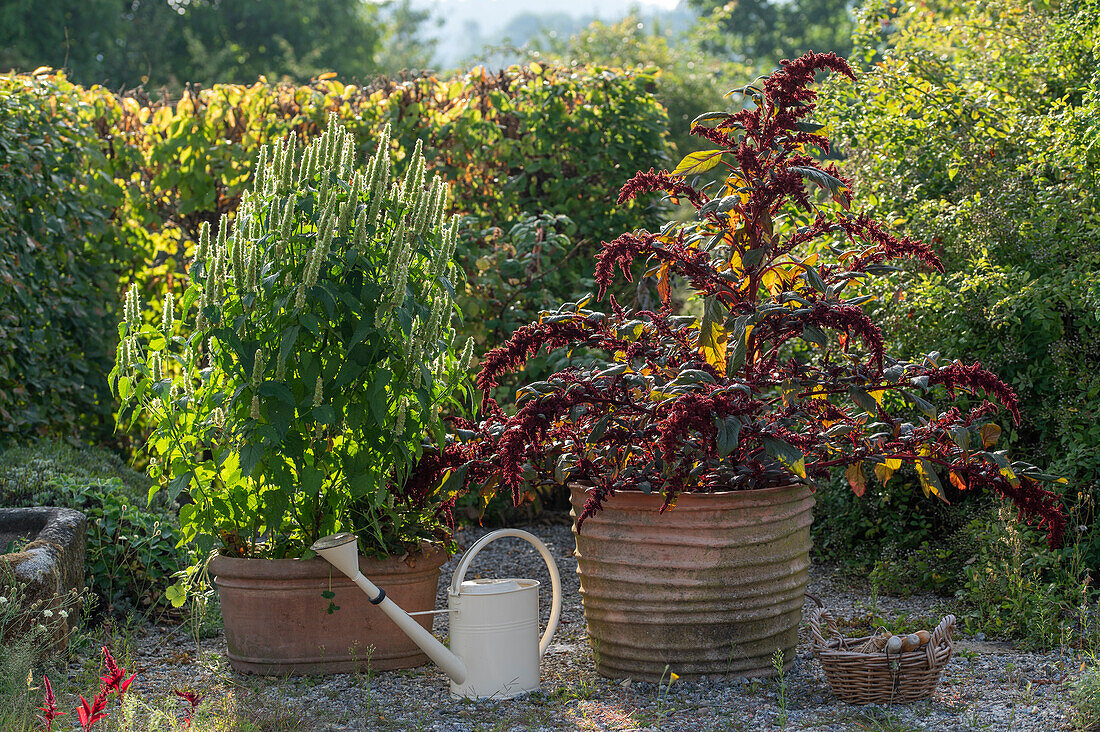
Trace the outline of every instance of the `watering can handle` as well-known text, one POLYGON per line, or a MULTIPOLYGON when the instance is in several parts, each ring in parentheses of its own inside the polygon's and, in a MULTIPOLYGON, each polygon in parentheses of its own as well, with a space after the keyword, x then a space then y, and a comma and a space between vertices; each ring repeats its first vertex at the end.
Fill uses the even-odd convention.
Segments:
POLYGON ((551 578, 553 599, 551 613, 539 644, 540 657, 545 654, 559 621, 561 608, 562 596, 559 571, 553 558, 545 544, 537 537, 525 531, 517 529, 501 529, 489 533, 473 544, 463 555, 453 577, 450 588, 451 593, 457 595, 469 567, 476 554, 488 544, 497 539, 508 537, 520 538, 533 545, 543 557, 551 578))

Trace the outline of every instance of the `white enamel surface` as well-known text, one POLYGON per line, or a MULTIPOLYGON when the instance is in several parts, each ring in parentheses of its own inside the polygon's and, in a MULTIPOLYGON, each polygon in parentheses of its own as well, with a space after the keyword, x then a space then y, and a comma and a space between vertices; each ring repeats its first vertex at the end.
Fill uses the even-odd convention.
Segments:
POLYGON ((521 695, 539 689, 539 662, 557 627, 561 606, 560 576, 551 554, 543 542, 530 533, 516 529, 504 529, 488 533, 468 549, 459 562, 449 589, 451 650, 464 660, 469 671, 464 682, 452 679, 451 692, 453 697, 502 699, 521 695), (532 544, 544 558, 552 580, 553 604, 546 629, 540 642, 538 633, 539 603, 538 592, 539 582, 529 579, 465 580, 465 575, 476 554, 490 542, 507 537, 520 538, 532 544))
MULTIPOLYGON (((516 529, 504 529, 489 533, 468 549, 461 559, 449 589, 450 649, 442 645, 434 636, 387 597, 377 606, 451 677, 451 696, 469 698, 511 698, 539 689, 540 661, 557 627, 561 609, 561 585, 558 570, 549 551, 543 542, 529 533, 516 529), (539 607, 538 580, 512 578, 463 580, 475 555, 490 542, 505 537, 520 538, 532 544, 544 558, 552 581, 553 604, 547 626, 540 641, 538 631, 539 607)), ((324 558, 349 577, 373 600, 381 591, 359 571, 357 545, 353 538, 327 537, 312 547, 324 558)))

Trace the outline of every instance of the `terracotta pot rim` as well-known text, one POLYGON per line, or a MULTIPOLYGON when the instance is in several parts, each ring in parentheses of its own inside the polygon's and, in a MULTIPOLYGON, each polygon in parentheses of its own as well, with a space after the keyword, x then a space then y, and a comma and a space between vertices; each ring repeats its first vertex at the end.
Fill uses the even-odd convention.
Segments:
MULTIPOLYGON (((762 488, 751 488, 740 490, 697 492, 682 492, 677 495, 677 508, 681 500, 696 500, 703 501, 738 496, 757 496, 797 489, 804 489, 812 492, 813 488, 809 484, 801 483, 792 483, 762 488)), ((648 493, 635 489, 618 489, 609 500, 621 496, 645 499, 660 499, 661 495, 657 493, 648 493)), ((590 490, 595 486, 581 482, 574 481, 566 484, 571 489, 577 488, 586 491, 590 490)))
MULTIPOLYGON (((327 561, 317 555, 307 560, 294 559, 244 558, 216 554, 210 561, 210 570, 213 575, 237 576, 299 578, 305 577, 328 576, 330 572, 340 575, 327 561)), ((363 556, 359 558, 360 567, 376 574, 398 571, 432 571, 442 566, 450 557, 442 547, 430 546, 415 553, 399 556, 391 556, 384 559, 363 556)))

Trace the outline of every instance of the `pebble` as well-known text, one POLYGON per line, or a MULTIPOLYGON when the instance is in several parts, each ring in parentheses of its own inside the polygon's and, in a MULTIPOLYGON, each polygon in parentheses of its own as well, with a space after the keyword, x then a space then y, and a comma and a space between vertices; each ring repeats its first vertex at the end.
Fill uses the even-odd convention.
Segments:
MULTIPOLYGON (((139 674, 130 692, 163 707, 175 688, 194 689, 208 695, 202 706, 212 715, 238 716, 262 728, 308 730, 423 730, 429 732, 584 729, 616 732, 811 729, 820 732, 868 729, 961 730, 974 728, 1033 732, 1071 729, 1066 687, 1080 663, 1075 657, 1018 651, 999 643, 994 651, 957 652, 945 670, 942 682, 931 700, 907 705, 850 705, 833 699, 819 662, 813 658, 805 623, 793 670, 786 674, 782 700, 778 681, 714 675, 663 685, 600 678, 595 672, 586 636, 570 527, 563 522, 527 528, 546 542, 561 570, 564 598, 562 617, 554 647, 542 660, 542 691, 520 699, 504 701, 452 700, 446 676, 433 666, 390 672, 283 678, 238 675, 227 665, 223 636, 197 641, 188 636, 188 627, 145 627, 130 652, 139 674)), ((549 611, 549 582, 540 556, 518 540, 493 542, 478 555, 468 575, 531 577, 542 580, 544 621, 549 611)), ((813 567, 809 589, 841 620, 867 618, 870 592, 824 567, 813 567)), ((879 615, 934 620, 950 610, 950 600, 927 595, 904 598, 877 597, 879 615)), ((446 606, 446 587, 458 559, 452 559, 443 569, 437 606, 446 606)), ((486 531, 468 528, 457 537, 467 547, 486 531)), ((435 616, 435 636, 447 637, 446 614, 435 616)))

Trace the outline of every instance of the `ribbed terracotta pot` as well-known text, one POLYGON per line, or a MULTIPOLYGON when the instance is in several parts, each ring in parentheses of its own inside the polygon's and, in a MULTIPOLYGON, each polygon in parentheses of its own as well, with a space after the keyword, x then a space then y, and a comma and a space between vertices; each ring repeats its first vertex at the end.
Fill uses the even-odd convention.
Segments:
MULTIPOLYGON (((429 661, 416 645, 385 616, 352 581, 323 559, 297 560, 240 559, 218 556, 209 564, 222 608, 230 664, 239 672, 266 675, 329 673, 405 668, 421 665, 429 661), (330 589, 334 594, 330 601, 340 608, 329 614, 330 599, 321 594, 330 589)), ((446 552, 439 550, 384 561, 360 557, 360 570, 407 612, 434 610, 440 568, 447 558, 446 552)), ((430 631, 433 615, 418 616, 419 622, 430 631)))
MULTIPOLYGON (((754 490, 680 495, 674 508, 661 514, 662 497, 638 492, 619 492, 605 502, 602 510, 586 520, 579 534, 574 523, 581 596, 598 672, 606 677, 658 681, 667 668, 680 675, 723 674, 756 677, 773 675, 772 654, 781 649, 788 668, 793 662, 808 575, 813 496, 805 485, 754 490)), ((587 486, 570 485, 574 518, 585 505, 587 486)))

